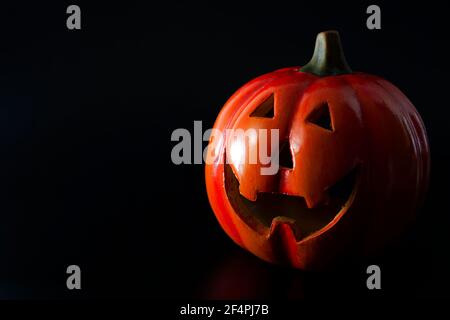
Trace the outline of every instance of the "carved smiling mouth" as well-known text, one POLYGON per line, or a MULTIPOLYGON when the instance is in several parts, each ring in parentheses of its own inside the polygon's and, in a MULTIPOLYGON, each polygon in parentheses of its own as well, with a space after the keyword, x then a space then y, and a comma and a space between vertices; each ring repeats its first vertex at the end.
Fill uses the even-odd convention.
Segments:
POLYGON ((239 193, 239 182, 232 170, 230 164, 225 164, 225 186, 228 198, 234 209, 238 214, 249 226, 258 231, 264 232, 268 228, 270 228, 275 219, 281 219, 289 222, 298 241, 302 240, 324 228, 334 220, 338 216, 341 211, 350 206, 354 198, 356 187, 359 166, 355 167, 335 184, 326 190, 329 196, 329 202, 323 205, 308 209, 304 197, 288 195, 277 193, 258 193, 256 201, 251 201, 239 193))

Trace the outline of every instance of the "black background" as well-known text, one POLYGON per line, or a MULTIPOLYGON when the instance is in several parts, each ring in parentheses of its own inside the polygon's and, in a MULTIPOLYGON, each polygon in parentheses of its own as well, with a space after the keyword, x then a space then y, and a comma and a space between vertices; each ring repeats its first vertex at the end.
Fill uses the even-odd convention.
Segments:
POLYGON ((55 3, 1 4, 0 16, 0 298, 115 298, 126 297, 191 299, 196 298, 253 298, 448 297, 450 211, 448 202, 449 122, 448 82, 446 78, 448 58, 444 8, 430 2, 378 3, 382 10, 382 30, 366 29, 366 8, 371 3, 349 4, 339 1, 297 1, 292 4, 280 3, 245 5, 194 3, 103 3, 74 2, 82 9, 82 31, 69 31, 66 27, 68 1, 55 3), (193 131, 193 120, 202 120, 204 129, 211 127, 220 109, 232 93, 250 79, 278 68, 301 65, 308 61, 312 53, 316 33, 334 28, 340 32, 347 58, 352 69, 382 76, 401 88, 421 113, 429 135, 432 159, 431 187, 415 228, 404 237, 404 241, 379 260, 329 273, 306 273, 265 264, 234 245, 218 226, 207 199, 202 165, 173 165, 169 156, 174 143, 170 141, 172 130, 181 127, 193 131), (377 263, 382 267, 382 290, 375 292, 366 290, 366 264, 377 263), (69 291, 66 287, 66 267, 73 263, 82 268, 82 291, 69 291))

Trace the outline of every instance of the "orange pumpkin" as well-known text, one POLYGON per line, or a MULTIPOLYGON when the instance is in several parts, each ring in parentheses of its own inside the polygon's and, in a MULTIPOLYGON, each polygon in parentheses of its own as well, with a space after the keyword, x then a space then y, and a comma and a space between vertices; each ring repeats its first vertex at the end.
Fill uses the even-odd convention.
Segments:
POLYGON ((318 34, 314 55, 310 62, 302 68, 296 67, 282 69, 259 77, 244 85, 226 102, 213 127, 221 131, 243 129, 278 129, 280 150, 278 157, 280 166, 275 175, 261 175, 262 164, 236 162, 239 157, 257 146, 259 137, 252 139, 230 139, 225 135, 212 137, 209 147, 213 149, 205 169, 207 190, 212 209, 225 232, 239 245, 266 261, 291 265, 297 268, 314 270, 329 267, 344 257, 374 254, 391 242, 411 223, 426 191, 429 175, 429 151, 425 129, 419 114, 409 100, 394 86, 384 79, 371 75, 352 72, 345 61, 337 32, 329 31, 318 34))

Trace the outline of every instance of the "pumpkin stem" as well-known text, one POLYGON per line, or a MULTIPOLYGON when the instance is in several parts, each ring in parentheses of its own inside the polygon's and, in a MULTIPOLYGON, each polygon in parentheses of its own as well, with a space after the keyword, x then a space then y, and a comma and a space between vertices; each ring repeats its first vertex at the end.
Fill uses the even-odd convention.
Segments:
POLYGON ((300 69, 300 71, 314 74, 318 76, 324 76, 353 73, 348 65, 345 58, 340 40, 339 33, 336 31, 332 30, 322 32, 317 35, 314 52, 310 61, 300 69))

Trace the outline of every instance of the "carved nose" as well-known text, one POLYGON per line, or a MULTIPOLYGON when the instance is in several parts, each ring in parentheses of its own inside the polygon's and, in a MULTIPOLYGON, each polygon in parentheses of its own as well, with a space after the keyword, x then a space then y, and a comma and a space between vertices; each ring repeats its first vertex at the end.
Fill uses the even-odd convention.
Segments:
POLYGON ((289 140, 286 140, 281 144, 279 154, 279 166, 287 169, 293 169, 293 161, 292 152, 290 146, 289 140))
POLYGON ((322 192, 314 194, 299 192, 298 186, 295 182, 295 176, 293 175, 294 161, 292 152, 289 140, 287 139, 280 143, 279 155, 280 177, 279 192, 281 193, 293 195, 300 196, 304 198, 308 208, 314 208, 320 205, 328 203, 329 199, 328 195, 326 193, 322 192))

